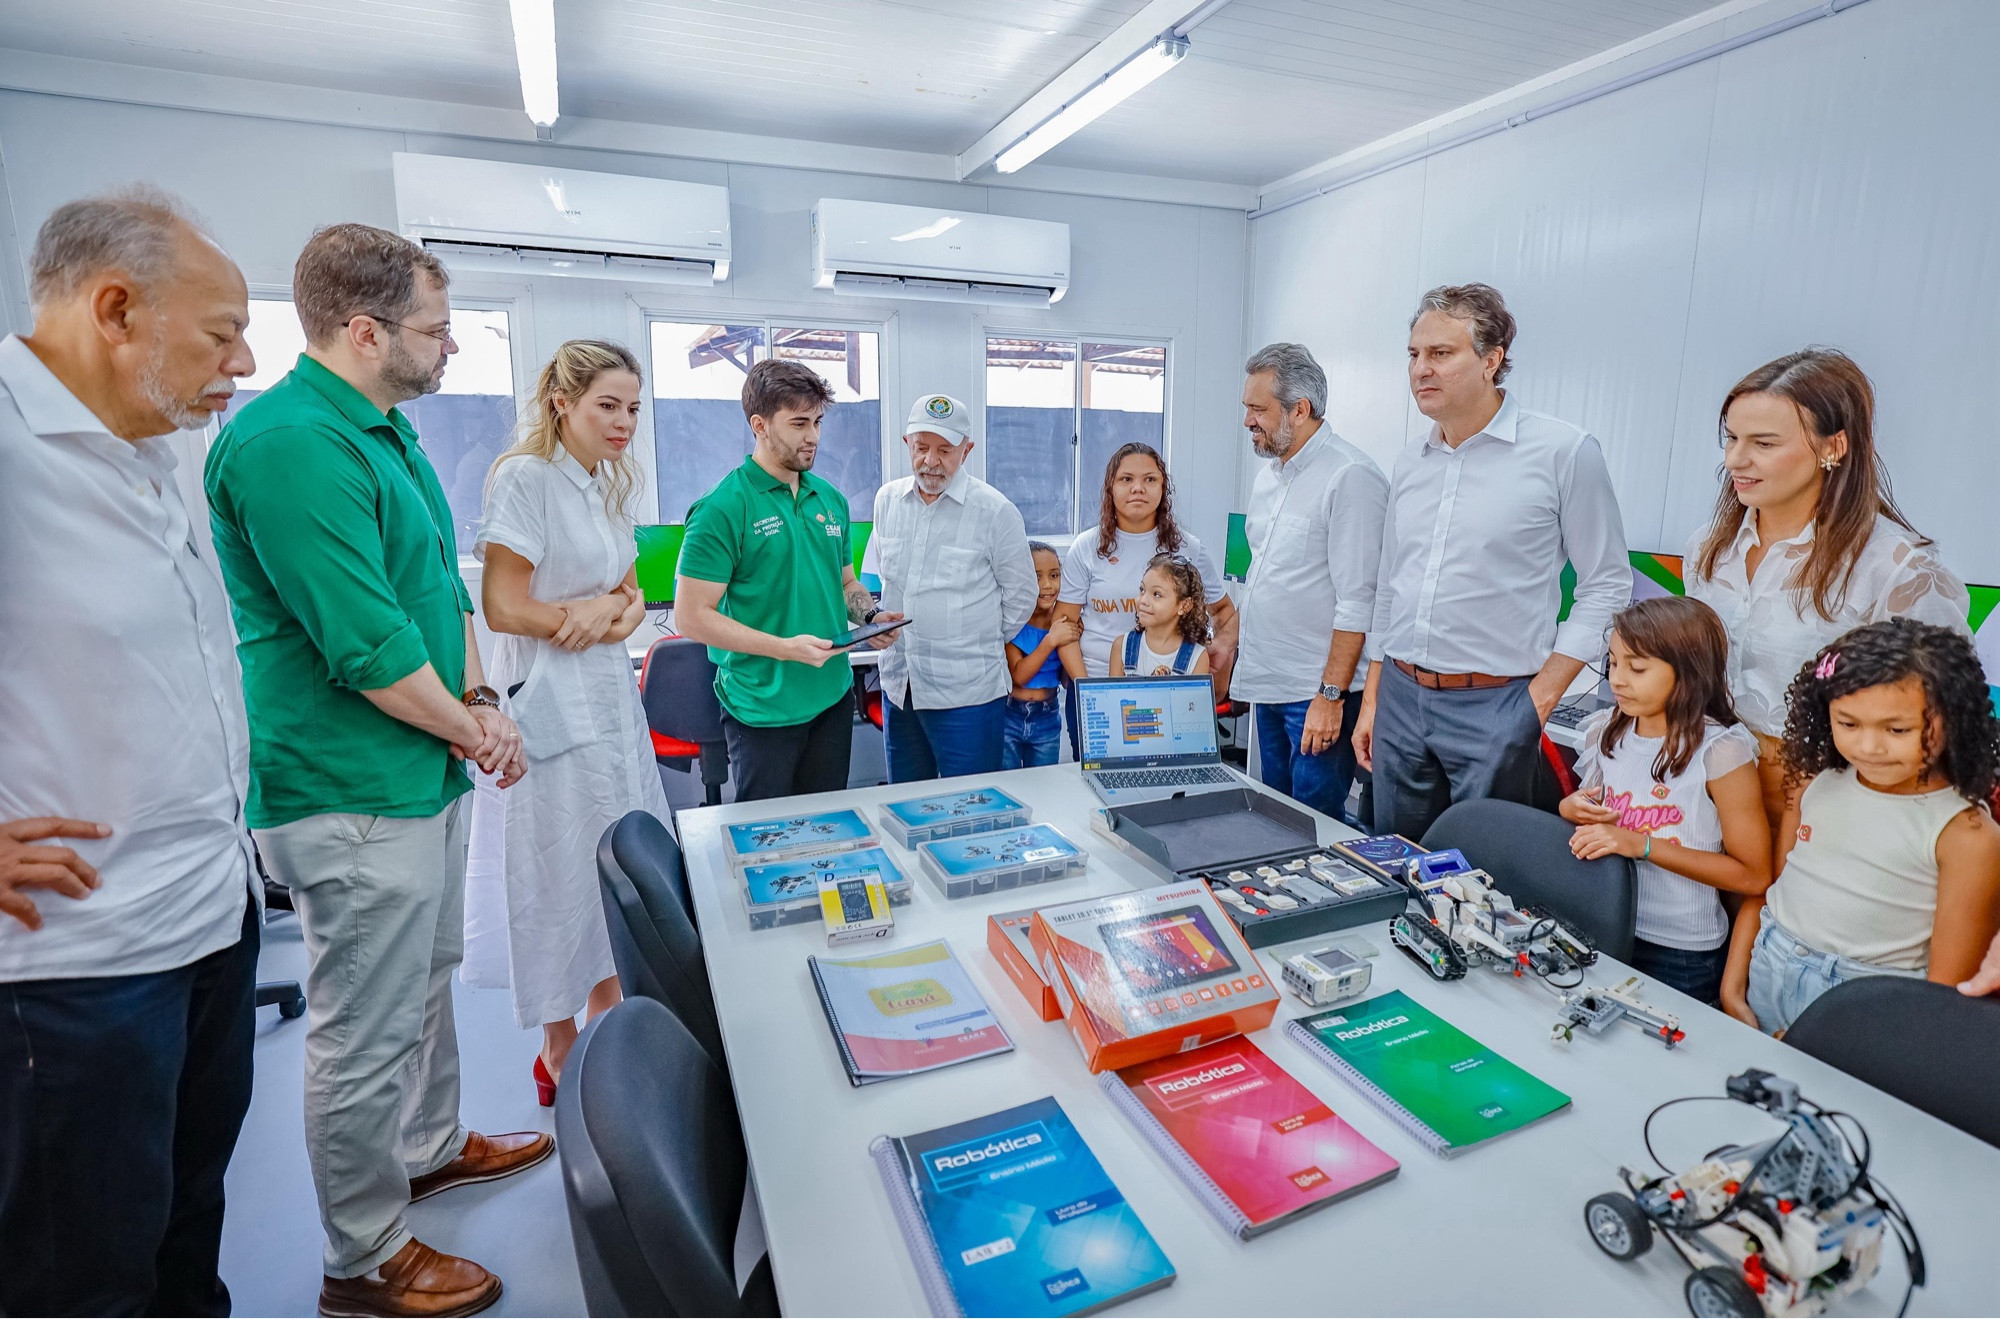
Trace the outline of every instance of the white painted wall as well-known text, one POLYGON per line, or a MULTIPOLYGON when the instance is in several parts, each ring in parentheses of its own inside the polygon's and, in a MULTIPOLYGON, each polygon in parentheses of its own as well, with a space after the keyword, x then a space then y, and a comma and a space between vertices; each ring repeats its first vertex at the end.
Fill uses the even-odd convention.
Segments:
MULTIPOLYGON (((565 337, 608 336, 641 347, 644 310, 701 317, 807 315, 838 321, 885 321, 883 413, 894 433, 916 392, 947 392, 976 403, 982 396, 984 326, 1170 340, 1168 443, 1185 521, 1219 547, 1238 474, 1238 411, 1247 250, 1243 212, 1192 206, 497 142, 135 105, 35 93, 0 92, 0 148, 7 205, 0 215, 0 287, 15 325, 25 325, 20 253, 48 213, 64 200, 141 179, 174 190, 205 215, 254 286, 281 293, 299 248, 316 226, 343 219, 395 227, 390 155, 396 150, 477 156, 722 184, 732 190, 733 278, 713 293, 547 277, 502 284, 458 279, 454 291, 514 299, 519 386, 565 337), (994 311, 944 304, 850 299, 810 288, 809 212, 822 195, 979 210, 1067 222, 1072 229, 1072 290, 1047 312, 994 311)), ((885 473, 906 471, 901 444, 885 434, 885 473)))
POLYGON ((1879 437, 1905 510, 1967 580, 2000 583, 2000 538, 1993 512, 2000 460, 1988 390, 1995 373, 1992 323, 2000 289, 2000 87, 1990 57, 2000 46, 2000 6, 1985 0, 1880 0, 1251 222, 1250 344, 1292 338, 1312 346, 1330 374, 1332 424, 1386 465, 1425 428, 1409 399, 1404 374, 1406 324, 1418 294, 1432 285, 1481 279, 1502 289, 1522 325, 1512 385, 1526 404, 1586 425, 1604 442, 1634 548, 1677 552, 1705 519, 1716 489, 1718 405, 1731 384, 1758 364, 1807 344, 1836 344, 1854 355, 1877 384, 1879 437))

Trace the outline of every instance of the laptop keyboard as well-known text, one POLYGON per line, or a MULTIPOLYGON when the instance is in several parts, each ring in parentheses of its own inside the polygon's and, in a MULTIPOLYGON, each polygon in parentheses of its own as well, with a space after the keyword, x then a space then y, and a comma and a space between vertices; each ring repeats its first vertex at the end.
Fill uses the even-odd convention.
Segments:
POLYGON ((1099 771, 1095 777, 1105 789, 1118 790, 1195 786, 1233 783, 1234 779, 1228 770, 1215 766, 1125 771, 1099 771))

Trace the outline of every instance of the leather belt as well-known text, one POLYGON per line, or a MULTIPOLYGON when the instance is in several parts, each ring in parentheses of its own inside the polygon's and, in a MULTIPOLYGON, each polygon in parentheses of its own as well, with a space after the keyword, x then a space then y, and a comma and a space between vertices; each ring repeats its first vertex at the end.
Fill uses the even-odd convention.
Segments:
POLYGON ((1518 677, 1503 676, 1476 672, 1459 674, 1439 673, 1397 658, 1391 662, 1400 670, 1421 686, 1434 690, 1486 690, 1505 686, 1525 679, 1518 677))

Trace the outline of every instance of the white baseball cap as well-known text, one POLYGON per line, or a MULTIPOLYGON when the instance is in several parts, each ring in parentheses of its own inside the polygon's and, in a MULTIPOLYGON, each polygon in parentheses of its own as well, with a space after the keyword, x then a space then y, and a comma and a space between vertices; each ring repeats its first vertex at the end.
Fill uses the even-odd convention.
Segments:
POLYGON ((911 408, 903 437, 925 432, 937 434, 955 443, 963 443, 971 438, 971 421, 969 409, 960 401, 945 394, 930 394, 918 398, 911 408))

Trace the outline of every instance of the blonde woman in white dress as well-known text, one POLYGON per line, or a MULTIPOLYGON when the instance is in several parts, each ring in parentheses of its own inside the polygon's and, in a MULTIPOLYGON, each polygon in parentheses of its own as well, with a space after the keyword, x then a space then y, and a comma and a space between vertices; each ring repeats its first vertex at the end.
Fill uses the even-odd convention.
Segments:
POLYGON ((625 642, 645 616, 634 573, 632 498, 639 481, 629 450, 638 422, 642 382, 639 361, 620 344, 576 339, 562 345, 541 373, 520 440, 494 463, 474 551, 483 558, 482 600, 487 624, 499 637, 492 673, 508 699, 534 772, 504 798, 504 879, 511 986, 519 1025, 544 1031, 534 1071, 540 1102, 549 1106, 583 1011, 593 1017, 619 1002, 620 994, 599 894, 595 860, 597 843, 607 827, 635 808, 670 817, 625 642))

